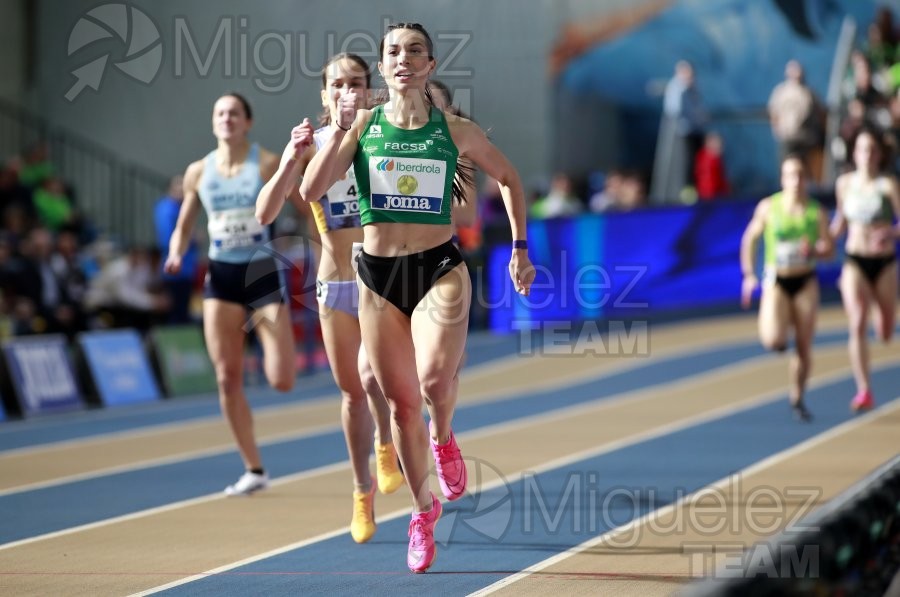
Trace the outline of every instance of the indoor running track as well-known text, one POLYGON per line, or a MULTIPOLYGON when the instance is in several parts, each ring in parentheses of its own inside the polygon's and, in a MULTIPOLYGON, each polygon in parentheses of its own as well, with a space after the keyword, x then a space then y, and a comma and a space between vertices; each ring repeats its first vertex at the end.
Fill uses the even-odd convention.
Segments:
POLYGON ((612 356, 604 345, 578 343, 584 354, 520 354, 517 337, 471 336, 454 427, 469 468, 470 494, 446 507, 437 528, 438 557, 428 575, 411 575, 405 564, 410 501, 406 489, 376 498, 377 534, 367 545, 354 545, 347 532, 352 484, 339 422, 339 399, 327 373, 302 379, 288 398, 263 390, 251 392, 264 459, 275 480, 269 490, 250 498, 225 499, 220 491, 242 471, 213 395, 0 425, 0 595, 120 595, 162 593, 175 595, 420 594, 670 594, 744 547, 776 533, 850 487, 900 451, 900 351, 890 346, 872 345, 873 380, 878 409, 858 417, 847 410, 854 389, 848 365, 844 314, 831 308, 821 315, 808 402, 815 420, 807 425, 792 420, 786 399, 787 358, 762 352, 755 337, 755 318, 745 315, 650 327, 649 356, 612 356))

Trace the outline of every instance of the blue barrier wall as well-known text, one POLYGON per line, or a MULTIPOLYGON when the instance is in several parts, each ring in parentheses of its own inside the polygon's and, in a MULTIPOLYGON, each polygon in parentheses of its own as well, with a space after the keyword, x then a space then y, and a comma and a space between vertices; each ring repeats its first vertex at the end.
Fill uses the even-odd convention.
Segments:
POLYGON ((90 332, 81 334, 78 339, 99 398, 105 406, 151 401, 160 399, 161 395, 139 334, 134 329, 121 329, 90 332))
POLYGON ((3 343, 2 350, 13 390, 18 402, 18 409, 22 415, 28 417, 38 415, 82 409, 83 404, 70 361, 65 337, 61 335, 45 335, 9 339, 3 343))
MULTIPOLYGON (((736 307, 739 302, 741 279, 739 259, 740 240, 756 205, 755 200, 695 205, 691 207, 666 207, 619 214, 587 215, 577 218, 529 222, 528 226, 529 254, 537 269, 535 284, 529 297, 517 296, 513 291, 507 268, 510 250, 506 244, 489 250, 485 276, 487 288, 484 294, 473 299, 485 301, 491 330, 505 332, 546 322, 593 320, 613 317, 642 319, 701 309, 736 307)), ((819 276, 823 286, 833 288, 840 269, 840 260, 836 259, 819 265, 819 276)))

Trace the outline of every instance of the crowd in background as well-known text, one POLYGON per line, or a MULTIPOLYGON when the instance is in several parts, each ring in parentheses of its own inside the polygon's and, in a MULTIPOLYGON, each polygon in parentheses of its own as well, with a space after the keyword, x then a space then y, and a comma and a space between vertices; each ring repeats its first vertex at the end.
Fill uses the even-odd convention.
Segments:
POLYGON ((828 144, 826 133, 828 112, 823 100, 807 85, 804 65, 792 60, 785 66, 785 80, 775 87, 767 105, 774 136, 778 142, 781 155, 795 154, 805 158, 812 182, 823 183, 823 164, 826 154, 830 154, 839 172, 849 167, 850 144, 863 127, 881 132, 887 151, 884 167, 887 172, 894 175, 900 174, 900 35, 890 8, 882 7, 878 11, 874 22, 868 25, 864 42, 852 50, 841 86, 840 104, 837 108, 839 120, 838 135, 828 144))
POLYGON ((868 26, 866 41, 862 46, 853 51, 842 89, 843 109, 839 138, 832 149, 839 161, 846 162, 849 142, 865 125, 881 132, 889 152, 885 165, 886 169, 894 175, 900 173, 900 35, 891 10, 885 6, 878 11, 875 21, 868 26))
POLYGON ((160 273, 160 251, 154 247, 120 247, 98 235, 89 219, 79 211, 74 190, 60 177, 44 143, 38 143, 5 163, 0 172, 0 337, 60 333, 72 338, 81 331, 119 327, 131 327, 145 331, 155 324, 166 321, 172 304, 168 293, 164 290, 160 273))

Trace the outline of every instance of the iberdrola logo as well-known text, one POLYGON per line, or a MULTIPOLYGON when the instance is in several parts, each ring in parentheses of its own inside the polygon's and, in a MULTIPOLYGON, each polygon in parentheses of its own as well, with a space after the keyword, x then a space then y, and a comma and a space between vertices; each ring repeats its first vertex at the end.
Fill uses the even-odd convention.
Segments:
MULTIPOLYGON (((71 56, 84 48, 101 40, 118 38, 126 49, 124 55, 112 62, 123 74, 148 85, 156 76, 162 63, 162 45, 159 30, 147 15, 135 7, 120 3, 110 3, 93 8, 77 21, 69 36, 67 54, 71 56)), ((64 97, 69 101, 73 101, 88 86, 97 92, 113 52, 109 51, 71 71, 76 80, 64 97)))
POLYGON ((394 170, 395 165, 394 160, 384 159, 376 165, 376 169, 380 171, 385 171, 389 172, 394 170))

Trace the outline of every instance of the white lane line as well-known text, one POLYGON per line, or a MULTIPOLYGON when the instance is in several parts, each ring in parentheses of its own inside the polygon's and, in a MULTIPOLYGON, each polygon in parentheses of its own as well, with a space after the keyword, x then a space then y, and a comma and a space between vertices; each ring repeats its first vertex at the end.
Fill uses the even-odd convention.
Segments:
MULTIPOLYGON (((180 421, 172 421, 118 431, 105 432, 84 437, 62 440, 7 450, 0 452, 0 459, 10 456, 31 455, 61 449, 68 449, 86 444, 107 442, 122 439, 129 439, 153 436, 159 433, 185 431, 195 428, 219 423, 223 420, 221 413, 217 413, 180 421)), ((316 407, 334 402, 338 397, 335 395, 281 404, 256 406, 254 412, 259 416, 278 416, 283 414, 275 411, 316 407)))
MULTIPOLYGON (((227 454, 234 452, 235 448, 232 440, 222 444, 202 449, 182 452, 173 455, 141 460, 119 465, 103 468, 88 472, 53 478, 48 480, 26 484, 0 490, 0 498, 13 494, 47 488, 117 474, 131 472, 142 469, 185 462, 190 460, 227 454)), ((340 424, 324 424, 306 429, 301 432, 287 432, 269 435, 257 443, 261 447, 291 441, 296 441, 341 430, 340 424)))
MULTIPOLYGON (((143 518, 220 499, 238 499, 236 498, 227 498, 223 492, 217 492, 212 494, 175 502, 161 506, 61 530, 7 543, 0 544, 0 551, 11 549, 37 542, 104 527, 111 525, 143 518)), ((340 462, 277 478, 271 481, 270 486, 278 486, 320 475, 329 474, 349 467, 349 462, 340 462)))

